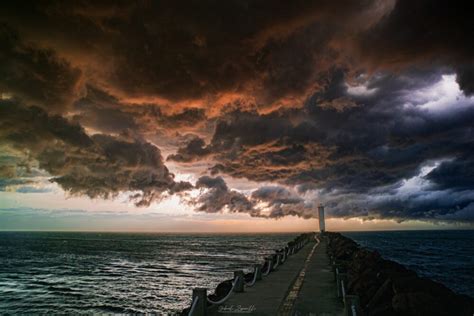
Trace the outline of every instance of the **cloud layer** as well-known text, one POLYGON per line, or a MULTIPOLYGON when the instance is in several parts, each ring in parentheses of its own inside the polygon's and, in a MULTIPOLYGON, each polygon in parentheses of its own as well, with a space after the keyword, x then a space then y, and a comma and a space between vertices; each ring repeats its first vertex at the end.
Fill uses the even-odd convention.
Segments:
POLYGON ((60 116, 49 115, 41 109, 36 107, 24 107, 17 103, 3 100, 0 104, 0 123, 1 129, 0 138, 1 144, 11 152, 10 163, 6 162, 3 166, 3 170, 10 170, 1 176, 7 179, 17 177, 19 172, 23 173, 24 178, 34 178, 34 174, 29 171, 35 168, 46 171, 51 177, 51 181, 57 183, 67 192, 73 195, 86 195, 92 198, 108 198, 125 191, 138 191, 131 197, 139 205, 148 205, 153 201, 161 198, 162 194, 166 192, 172 194, 191 189, 191 184, 184 182, 175 182, 173 174, 169 172, 163 163, 160 151, 157 147, 143 140, 97 134, 90 136, 78 125, 72 123, 60 116))
POLYGON ((191 204, 197 205, 196 210, 201 212, 214 213, 226 211, 233 213, 246 213, 253 217, 271 218, 276 219, 287 216, 296 216, 306 218, 311 218, 316 217, 317 206, 315 201, 306 201, 295 193, 283 187, 277 186, 265 186, 253 191, 250 197, 229 188, 222 177, 216 177, 202 176, 196 183, 196 189, 206 190, 196 198, 190 200, 191 204))
POLYGON ((0 4, 0 189, 31 185, 39 178, 48 178, 71 194, 105 199, 127 191, 139 206, 146 206, 168 195, 195 192, 183 198, 198 211, 213 213, 225 211, 271 218, 287 216, 315 217, 317 203, 325 203, 330 217, 390 218, 401 221, 411 219, 471 222, 474 202, 473 161, 474 78, 471 3, 447 4, 443 1, 373 0, 357 1, 206 1, 141 1, 134 3, 109 3, 101 1, 10 3, 0 4), (186 175, 190 182, 176 181, 173 173, 186 175), (236 187, 244 179, 248 182, 246 190, 236 187))

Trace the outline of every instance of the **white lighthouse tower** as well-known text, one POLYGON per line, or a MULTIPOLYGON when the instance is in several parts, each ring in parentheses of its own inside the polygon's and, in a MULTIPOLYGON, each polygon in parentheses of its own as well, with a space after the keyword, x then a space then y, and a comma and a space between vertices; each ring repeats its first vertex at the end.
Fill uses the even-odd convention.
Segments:
POLYGON ((323 233, 325 232, 325 220, 324 207, 321 203, 318 208, 319 218, 319 224, 320 232, 323 233))

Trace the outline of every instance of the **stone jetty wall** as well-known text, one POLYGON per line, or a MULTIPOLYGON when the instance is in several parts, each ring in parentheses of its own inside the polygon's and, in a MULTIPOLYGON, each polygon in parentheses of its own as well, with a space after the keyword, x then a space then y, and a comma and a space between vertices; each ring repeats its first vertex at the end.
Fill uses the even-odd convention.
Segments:
POLYGON ((372 251, 361 247, 353 240, 338 233, 326 233, 328 240, 328 253, 337 267, 347 275, 347 294, 359 296, 361 313, 368 316, 417 315, 426 315, 433 316, 437 315, 450 316, 461 315, 474 316, 474 298, 464 295, 457 294, 442 284, 419 276, 413 271, 393 261, 383 259, 377 251, 372 251))

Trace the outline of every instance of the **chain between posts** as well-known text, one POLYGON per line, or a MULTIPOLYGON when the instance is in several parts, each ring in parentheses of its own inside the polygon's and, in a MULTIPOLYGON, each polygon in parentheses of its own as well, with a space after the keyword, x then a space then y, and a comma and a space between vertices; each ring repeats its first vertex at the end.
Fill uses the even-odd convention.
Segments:
POLYGON ((288 243, 288 246, 278 250, 276 252, 273 256, 265 259, 264 265, 256 264, 254 268, 253 278, 251 282, 247 283, 245 281, 243 270, 235 271, 231 289, 229 291, 224 297, 217 301, 210 300, 207 294, 207 289, 203 288, 193 288, 193 299, 187 315, 194 316, 207 316, 208 308, 207 304, 216 305, 222 304, 230 298, 233 293, 243 292, 245 287, 251 287, 255 285, 257 281, 261 280, 287 261, 289 257, 295 254, 307 244, 314 237, 314 233, 311 234, 303 234, 299 236, 293 241, 288 243), (266 265, 266 270, 262 272, 262 270, 266 265))

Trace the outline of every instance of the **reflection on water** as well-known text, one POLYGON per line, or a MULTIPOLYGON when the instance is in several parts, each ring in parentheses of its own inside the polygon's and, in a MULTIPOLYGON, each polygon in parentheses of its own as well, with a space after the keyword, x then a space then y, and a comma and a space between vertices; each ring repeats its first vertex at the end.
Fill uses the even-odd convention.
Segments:
POLYGON ((234 270, 246 267, 250 269, 253 263, 262 261, 264 257, 285 244, 297 234, 223 235, 122 234, 106 233, 45 233, 5 232, 0 234, 0 312, 5 313, 112 313, 167 312, 177 311, 187 306, 190 300, 192 287, 206 287, 213 290, 220 281, 231 278, 234 270))

